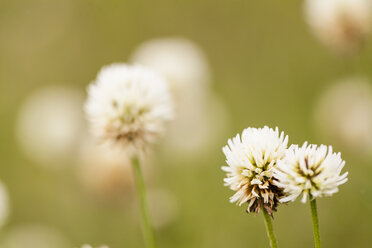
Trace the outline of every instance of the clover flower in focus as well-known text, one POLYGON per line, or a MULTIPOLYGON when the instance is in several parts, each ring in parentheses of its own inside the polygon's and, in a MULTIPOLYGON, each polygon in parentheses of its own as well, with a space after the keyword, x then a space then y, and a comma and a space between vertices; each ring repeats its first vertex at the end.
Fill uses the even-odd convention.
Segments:
POLYGON ((372 5, 370 0, 306 0, 305 9, 307 20, 314 33, 324 44, 337 51, 345 53, 349 53, 359 48, 371 30, 372 5))
POLYGON ((147 68, 140 66, 134 66, 123 64, 113 64, 103 68, 99 73, 95 82, 90 85, 88 89, 88 98, 86 102, 85 109, 87 117, 92 127, 93 134, 104 142, 109 143, 118 144, 126 151, 130 153, 137 153, 146 149, 147 145, 154 142, 164 131, 166 122, 172 118, 172 102, 166 81, 160 76, 147 68))
POLYGON ((302 202, 305 203, 308 198, 312 199, 325 196, 330 196, 337 192, 338 192, 338 186, 346 182, 348 173, 347 172, 341 175, 341 171, 345 165, 345 161, 341 159, 341 154, 333 152, 332 146, 328 147, 324 145, 309 145, 305 142, 302 147, 294 146, 287 150, 286 156, 283 160, 279 161, 274 173, 274 177, 278 180, 274 183, 283 189, 287 196, 279 201, 284 202, 293 201, 302 194, 302 202))
POLYGON ((224 179, 225 185, 237 192, 230 199, 231 202, 236 202, 241 205, 247 202, 248 206, 247 212, 259 212, 263 207, 271 216, 277 207, 279 200, 283 195, 282 189, 274 184, 273 172, 279 160, 285 156, 285 152, 287 148, 288 138, 283 132, 279 133, 278 127, 274 130, 266 126, 263 128, 248 128, 243 131, 241 137, 239 134, 234 138, 228 140, 228 145, 223 148, 228 166, 221 167, 227 174, 227 178, 224 179))

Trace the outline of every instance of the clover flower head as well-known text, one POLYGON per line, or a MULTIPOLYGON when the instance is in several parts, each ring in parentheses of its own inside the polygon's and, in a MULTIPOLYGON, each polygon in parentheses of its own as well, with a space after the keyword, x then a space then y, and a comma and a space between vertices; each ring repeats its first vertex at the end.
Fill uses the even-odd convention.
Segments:
POLYGON ((372 4, 371 0, 306 0, 305 9, 307 20, 314 33, 324 44, 337 51, 342 52, 350 52, 360 47, 366 36, 371 32, 372 4))
POLYGON ((263 128, 248 128, 243 131, 241 137, 239 134, 235 137, 228 140, 228 145, 223 148, 226 159, 227 166, 221 167, 227 174, 227 178, 224 179, 226 185, 236 192, 230 199, 231 202, 236 202, 241 205, 247 202, 248 206, 247 212, 259 212, 263 207, 271 215, 275 211, 280 199, 283 194, 281 189, 274 184, 273 172, 276 166, 278 161, 284 157, 288 142, 288 136, 285 136, 283 132, 279 133, 278 127, 274 130, 266 126, 263 128))
POLYGON ((151 70, 141 66, 134 66, 123 64, 113 64, 103 68, 99 73, 95 82, 90 85, 88 89, 88 98, 86 102, 85 109, 87 117, 92 127, 93 134, 104 142, 118 144, 130 153, 137 153, 144 150, 149 143, 154 143, 159 136, 164 132, 166 122, 172 118, 172 111, 173 111, 171 98, 166 81, 160 76, 151 70))
POLYGON ((274 171, 274 176, 276 179, 275 184, 283 189, 287 196, 279 201, 284 202, 293 201, 302 194, 302 202, 305 203, 308 198, 312 199, 325 196, 330 196, 337 192, 338 192, 338 186, 346 182, 348 173, 340 174, 345 164, 345 161, 341 159, 341 154, 333 152, 332 146, 328 147, 324 145, 308 145, 306 141, 302 147, 292 146, 287 150, 285 158, 278 162, 278 166, 274 171))

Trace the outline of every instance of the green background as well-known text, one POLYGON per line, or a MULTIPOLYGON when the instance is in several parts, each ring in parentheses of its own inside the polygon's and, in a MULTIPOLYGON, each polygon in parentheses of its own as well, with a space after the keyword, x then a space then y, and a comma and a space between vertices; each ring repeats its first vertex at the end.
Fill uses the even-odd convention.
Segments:
MULTIPOLYGON (((306 140, 313 143, 327 142, 317 134, 312 116, 315 100, 330 83, 341 78, 356 75, 371 77, 372 46, 368 43, 360 55, 346 58, 335 55, 324 47, 313 37, 304 20, 302 1, 236 0, 215 1, 207 0, 100 1, 96 0, 56 1, 44 0, 23 1, 15 0, 0 0, 0 179, 7 185, 11 199, 12 213, 8 223, 1 231, 5 235, 8 229, 23 223, 37 222, 58 228, 71 242, 72 247, 79 247, 82 243, 107 244, 112 248, 129 247, 143 247, 136 209, 130 206, 136 200, 133 193, 120 203, 109 203, 88 198, 78 185, 73 165, 59 171, 50 171, 36 165, 21 152, 14 137, 17 114, 23 99, 34 89, 52 84, 64 84, 78 87, 83 92, 102 65, 127 60, 135 47, 145 40, 158 37, 181 36, 191 39, 203 48, 209 59, 213 75, 213 89, 223 98, 231 117, 231 127, 221 140, 210 147, 202 155, 177 158, 163 150, 157 157, 155 174, 148 186, 166 188, 176 195, 180 207, 178 218, 168 226, 157 231, 160 248, 220 247, 268 247, 262 216, 247 215, 244 207, 238 207, 228 202, 231 191, 223 186, 224 173, 219 168, 225 163, 221 149, 227 139, 248 126, 278 126, 290 136, 290 143, 302 143, 306 140)), ((348 181, 333 198, 323 198, 318 201, 321 235, 324 247, 370 247, 370 224, 372 220, 372 182, 369 177, 372 171, 372 161, 335 145, 335 150, 340 151, 347 162, 346 168, 350 173, 348 181)), ((280 206, 274 221, 280 246, 288 248, 313 247, 309 205, 297 203, 280 206)))

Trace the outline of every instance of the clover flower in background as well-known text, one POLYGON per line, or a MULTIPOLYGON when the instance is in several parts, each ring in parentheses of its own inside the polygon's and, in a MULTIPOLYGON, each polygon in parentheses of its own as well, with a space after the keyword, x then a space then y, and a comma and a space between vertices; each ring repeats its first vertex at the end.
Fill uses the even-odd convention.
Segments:
MULTIPOLYGON (((78 152, 77 161, 77 177, 79 182, 88 193, 96 198, 114 201, 122 199, 125 196, 133 189, 134 185, 130 158, 118 147, 112 147, 108 145, 97 144, 92 137, 89 136, 84 139, 78 152)), ((152 154, 150 153, 145 157, 143 157, 143 171, 147 179, 151 177, 152 173, 152 154)))
POLYGON ((86 245, 84 245, 80 248, 108 248, 110 247, 103 245, 105 246, 93 247, 90 245, 84 244, 86 245))
POLYGON ((170 88, 175 95, 176 100, 182 97, 184 91, 193 92, 196 100, 199 100, 199 96, 204 94, 210 82, 210 71, 207 59, 202 49, 198 45, 191 41, 184 38, 171 37, 169 38, 159 38, 146 41, 138 46, 132 55, 131 61, 153 69, 166 78, 170 84, 170 88))
POLYGON ((88 119, 92 127, 92 133, 104 143, 109 143, 121 146, 128 154, 139 153, 146 149, 147 145, 154 142, 164 131, 166 122, 172 118, 172 103, 171 98, 166 81, 160 76, 154 72, 141 66, 134 66, 123 64, 114 64, 104 67, 98 74, 96 81, 91 84, 88 89, 88 97, 85 107, 85 111, 88 119))
POLYGON ((280 160, 274 170, 275 184, 283 189, 287 196, 279 200, 282 202, 295 201, 302 193, 302 202, 306 204, 307 198, 311 200, 318 197, 330 196, 337 192, 338 192, 338 186, 346 182, 348 173, 340 174, 345 164, 345 161, 341 159, 341 154, 333 152, 332 146, 328 147, 324 145, 309 145, 305 142, 302 147, 292 146, 287 150, 286 155, 283 160, 280 160))
POLYGON ((94 196, 101 197, 106 199, 114 199, 121 198, 133 187, 133 183, 130 158, 127 157, 125 153, 122 153, 120 149, 111 148, 106 145, 98 145, 91 139, 86 139, 82 146, 78 152, 77 172, 78 179, 81 184, 88 192, 94 196))
POLYGON ((64 248, 73 247, 63 234, 58 230, 40 223, 31 223, 27 224, 21 224, 14 226, 4 231, 1 236, 0 243, 1 247, 12 248, 22 248, 26 247, 31 248, 64 248))
POLYGON ((198 105, 191 100, 187 105, 186 101, 184 104, 176 106, 177 115, 170 125, 165 138, 163 147, 166 152, 172 151, 175 155, 188 158, 197 156, 203 153, 225 138, 226 131, 229 130, 231 117, 223 100, 218 95, 210 94, 209 96, 205 96, 204 103, 200 105, 198 105), (194 121, 198 119, 198 123, 194 121))
POLYGON ((20 108, 16 128, 16 136, 21 149, 28 157, 38 164, 51 168, 55 168, 62 165, 62 163, 75 155, 74 152, 77 147, 80 136, 84 125, 82 116, 83 96, 79 91, 73 88, 58 86, 51 86, 42 88, 29 95, 20 108))
POLYGON ((243 131, 241 137, 239 134, 234 138, 228 140, 228 145, 223 148, 228 166, 221 167, 227 174, 227 178, 224 179, 225 185, 236 191, 235 195, 230 198, 230 202, 237 202, 240 206, 248 201, 248 207, 247 212, 259 212, 263 207, 271 216, 277 207, 279 200, 283 195, 282 190, 274 184, 273 173, 278 161, 284 157, 288 142, 288 136, 284 136, 284 132, 279 133, 278 127, 274 130, 266 126, 263 128, 248 128, 243 131))
POLYGON ((145 183, 141 165, 142 161, 145 156, 142 156, 149 145, 155 142, 157 138, 162 135, 165 130, 165 125, 173 116, 173 106, 167 81, 151 70, 139 65, 135 66, 123 64, 113 64, 103 68, 98 74, 96 81, 91 84, 88 89, 88 97, 85 107, 87 118, 91 125, 93 134, 103 143, 107 145, 111 145, 111 149, 120 149, 131 163, 136 181, 138 198, 143 222, 144 241, 147 247, 156 247, 156 241, 147 200, 145 183))
POLYGON ((354 51, 360 47, 371 30, 372 4, 370 0, 306 0, 305 9, 307 21, 315 35, 326 45, 332 49, 344 53, 349 53, 354 51))
POLYGON ((0 227, 3 227, 5 224, 8 218, 10 210, 9 205, 9 199, 7 190, 5 186, 1 181, 0 184, 0 227))
POLYGON ((174 99, 175 105, 176 116, 169 127, 164 144, 165 149, 176 153, 179 155, 185 155, 201 153, 222 136, 223 132, 229 124, 228 112, 222 100, 211 90, 211 75, 208 60, 202 48, 192 41, 185 38, 169 37, 167 38, 158 38, 145 41, 136 48, 131 57, 133 63, 144 65, 156 71, 167 79, 174 99), (218 121, 220 125, 213 125, 218 121), (194 120, 198 120, 197 126, 194 120))
POLYGON ((342 80, 333 85, 323 92, 317 101, 314 107, 314 113, 313 115, 316 131, 327 141, 338 144, 352 152, 358 153, 358 155, 363 155, 368 156, 372 150, 372 88, 368 79, 361 77, 350 77, 342 80))

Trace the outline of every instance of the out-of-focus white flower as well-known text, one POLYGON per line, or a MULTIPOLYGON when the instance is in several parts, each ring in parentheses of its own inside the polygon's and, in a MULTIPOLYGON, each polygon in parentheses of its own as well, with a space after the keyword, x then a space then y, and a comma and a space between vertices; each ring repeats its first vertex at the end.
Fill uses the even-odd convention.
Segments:
POLYGON ((178 207, 177 200, 173 194, 169 191, 164 189, 152 189, 148 191, 149 204, 150 210, 152 214, 151 215, 153 220, 153 224, 155 228, 162 228, 170 224, 177 218, 178 212, 178 207))
POLYGON ((349 52, 354 50, 360 46, 371 29, 372 13, 372 2, 369 0, 306 0, 305 8, 307 20, 315 35, 325 44, 336 51, 349 52))
MULTIPOLYGON (((77 161, 77 177, 82 186, 86 189, 88 193, 95 197, 104 199, 105 201, 110 200, 114 201, 122 199, 129 194, 134 185, 131 159, 118 147, 112 147, 106 144, 97 144, 92 137, 89 136, 84 139, 78 152, 77 161)), ((152 173, 152 154, 148 153, 145 157, 142 158, 142 169, 144 174, 147 179, 151 179, 152 173)))
POLYGON ((6 188, 2 182, 0 182, 0 227, 4 226, 8 218, 10 210, 9 209, 9 202, 8 193, 6 189, 6 188))
POLYGON ((325 138, 333 143, 337 143, 353 151, 364 154, 368 154, 372 149, 372 87, 369 81, 363 78, 350 78, 342 81, 334 85, 324 92, 319 99, 315 107, 314 118, 316 126, 320 132, 325 138))
POLYGON ((23 103, 20 109, 19 114, 16 131, 16 135, 20 145, 24 152, 32 159, 39 164, 51 167, 54 167, 59 165, 73 154, 79 139, 83 124, 82 112, 81 110, 83 103, 83 97, 77 90, 60 86, 53 86, 41 89, 31 94, 23 103))
POLYGON ((174 94, 176 101, 180 98, 182 98, 185 91, 192 92, 197 95, 203 95, 209 83, 210 75, 208 62, 201 48, 191 41, 183 38, 159 38, 147 41, 140 45, 133 54, 131 60, 136 63, 149 67, 153 69, 162 75, 167 79, 174 94))
MULTIPOLYGON (((91 246, 86 244, 81 247, 83 248, 94 248, 91 246)), ((100 247, 95 247, 98 248, 110 248, 107 246, 98 246, 100 247)))
POLYGON ((91 84, 88 90, 88 98, 85 106, 85 110, 92 127, 93 134, 99 138, 104 142, 119 144, 123 149, 129 153, 137 153, 145 149, 148 144, 154 142, 164 131, 166 122, 172 118, 172 102, 166 81, 160 76, 152 71, 141 66, 132 66, 124 64, 113 64, 103 68, 99 73, 95 82, 91 84))
POLYGON ((24 224, 12 228, 2 233, 2 238, 0 243, 1 247, 12 248, 25 248, 23 247, 32 248, 69 248, 73 246, 69 243, 66 239, 60 232, 50 227, 45 226, 40 224, 24 224))
POLYGON ((222 99, 214 95, 205 96, 205 105, 194 106, 192 109, 191 107, 194 103, 179 105, 177 111, 179 111, 175 119, 171 124, 167 132, 166 138, 164 143, 166 151, 170 150, 176 154, 180 155, 199 154, 208 149, 212 145, 220 141, 228 129, 230 122, 229 123, 230 117, 228 111, 222 99), (196 123, 195 120, 199 120, 196 123))
POLYGON ((273 173, 278 161, 284 157, 288 142, 288 136, 285 136, 283 132, 279 133, 278 127, 274 130, 266 126, 263 128, 248 128, 243 130, 241 138, 239 134, 234 138, 228 140, 228 145, 223 148, 228 166, 222 167, 223 170, 227 172, 227 178, 224 179, 225 185, 236 191, 235 195, 230 198, 230 202, 237 202, 240 206, 248 201, 248 212, 259 212, 263 206, 271 216, 273 211, 275 211, 280 198, 283 194, 281 189, 274 185, 273 178, 273 173))
POLYGON ((305 142, 302 147, 294 146, 287 150, 285 158, 279 161, 277 167, 274 171, 274 177, 278 180, 274 183, 279 187, 283 188, 284 192, 289 195, 279 201, 284 202, 293 201, 302 194, 302 202, 305 203, 308 198, 312 199, 317 197, 330 196, 337 192, 338 192, 338 186, 345 183, 347 180, 347 172, 341 175, 341 171, 345 165, 345 161, 341 160, 341 153, 333 153, 332 146, 328 147, 324 145, 309 145, 305 142))
POLYGON ((100 197, 111 198, 121 197, 131 188, 133 183, 130 158, 117 147, 109 147, 106 145, 99 145, 91 139, 87 139, 81 146, 78 156, 78 178, 82 185, 91 193, 100 197))
POLYGON ((147 41, 140 45, 134 52, 131 60, 135 63, 141 64, 149 67, 158 72, 166 78, 174 97, 176 116, 169 127, 165 140, 165 149, 182 155, 196 154, 201 152, 222 136, 228 125, 227 111, 222 101, 214 94, 210 88, 210 71, 207 59, 201 48, 193 42, 184 38, 160 38, 147 41), (219 125, 214 125, 218 119, 219 125), (197 125, 194 120, 198 120, 197 125))

